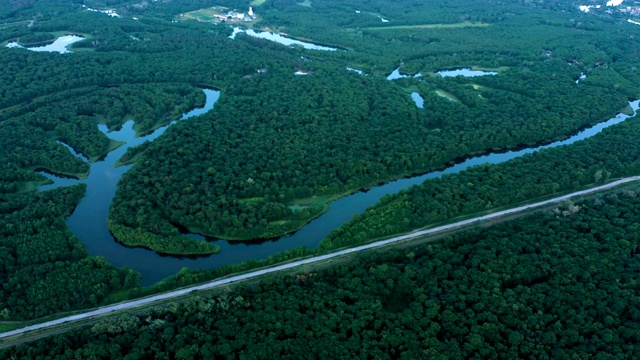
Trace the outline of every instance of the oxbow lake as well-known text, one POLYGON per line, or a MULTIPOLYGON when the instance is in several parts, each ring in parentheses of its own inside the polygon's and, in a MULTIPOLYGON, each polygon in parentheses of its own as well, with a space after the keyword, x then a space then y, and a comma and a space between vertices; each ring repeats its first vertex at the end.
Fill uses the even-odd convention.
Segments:
POLYGON ((257 32, 251 29, 243 29, 238 27, 234 27, 232 33, 228 38, 235 39, 236 35, 240 33, 244 33, 250 36, 267 40, 279 43, 286 46, 299 46, 309 50, 332 51, 337 51, 337 48, 319 45, 312 43, 290 38, 281 34, 265 31, 261 31, 257 32))
POLYGON ((45 46, 25 48, 16 42, 12 42, 6 45, 6 47, 15 48, 21 48, 33 51, 40 52, 57 52, 62 54, 65 53, 72 53, 67 47, 72 44, 79 41, 83 40, 84 38, 80 36, 74 35, 67 35, 58 38, 52 43, 45 46))

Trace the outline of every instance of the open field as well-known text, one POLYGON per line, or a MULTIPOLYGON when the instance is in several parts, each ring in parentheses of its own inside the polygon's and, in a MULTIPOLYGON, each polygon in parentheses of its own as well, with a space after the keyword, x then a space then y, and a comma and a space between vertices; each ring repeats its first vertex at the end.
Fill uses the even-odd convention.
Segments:
POLYGON ((437 90, 435 90, 435 91, 438 96, 443 97, 453 102, 460 103, 460 100, 454 95, 446 91, 439 89, 437 90))
POLYGON ((185 13, 180 15, 180 20, 194 20, 207 22, 211 21, 215 21, 216 19, 215 15, 219 14, 228 9, 224 7, 212 7, 205 9, 201 9, 185 13))
POLYGON ((486 27, 491 25, 487 23, 463 22, 462 23, 446 24, 432 24, 410 25, 388 26, 374 27, 362 28, 368 30, 385 30, 408 29, 440 29, 455 28, 478 27, 486 27))

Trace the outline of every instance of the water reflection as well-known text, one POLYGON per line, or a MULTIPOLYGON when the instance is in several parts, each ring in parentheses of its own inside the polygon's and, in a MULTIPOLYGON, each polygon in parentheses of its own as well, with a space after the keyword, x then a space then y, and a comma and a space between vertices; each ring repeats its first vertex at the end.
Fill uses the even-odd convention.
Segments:
POLYGON ((26 48, 22 46, 16 42, 12 42, 6 45, 6 47, 15 48, 22 48, 33 51, 40 52, 57 52, 62 54, 65 53, 72 53, 67 47, 72 44, 79 41, 83 40, 84 38, 79 36, 73 35, 68 35, 60 37, 50 44, 45 46, 26 48))
POLYGON ((311 43, 293 39, 276 33, 264 31, 260 32, 257 32, 252 29, 243 29, 236 27, 233 28, 233 32, 229 38, 234 39, 238 33, 245 33, 250 36, 254 37, 268 40, 272 41, 288 46, 300 46, 306 49, 312 50, 331 51, 337 51, 337 48, 324 46, 319 45, 311 43))
POLYGON ((459 68, 461 69, 443 70, 436 72, 443 77, 454 77, 458 76, 469 77, 488 76, 497 75, 497 72, 484 71, 478 70, 473 70, 469 68, 459 68))

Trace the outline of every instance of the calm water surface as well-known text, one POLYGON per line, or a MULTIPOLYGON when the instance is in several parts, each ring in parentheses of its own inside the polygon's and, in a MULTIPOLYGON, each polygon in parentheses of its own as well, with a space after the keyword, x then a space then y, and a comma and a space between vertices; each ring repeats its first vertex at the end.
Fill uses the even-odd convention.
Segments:
POLYGON ((417 78, 422 76, 421 73, 418 73, 412 76, 407 75, 403 74, 400 73, 399 68, 397 68, 393 70, 391 74, 386 77, 387 80, 393 80, 403 78, 409 78, 414 77, 412 78, 417 78))
POLYGON ((444 70, 436 72, 443 77, 454 77, 458 76, 471 77, 486 76, 493 75, 497 75, 497 72, 490 72, 478 70, 473 70, 469 68, 459 68, 461 69, 444 70))
POLYGON ((232 34, 228 37, 234 40, 238 33, 245 33, 250 36, 254 37, 268 40, 276 42, 286 46, 300 46, 306 49, 312 50, 331 51, 335 51, 339 50, 336 48, 324 46, 319 45, 308 42, 298 40, 287 37, 280 34, 265 31, 257 32, 252 29, 242 29, 234 26, 232 34))
POLYGON ((424 108, 424 99, 420 94, 416 92, 412 92, 411 95, 411 97, 414 102, 418 108, 424 108))
MULTIPOLYGON (((58 38, 52 43, 46 46, 25 48, 32 51, 43 52, 50 52, 67 53, 71 53, 71 51, 67 49, 67 46, 79 41, 83 40, 84 38, 79 36, 73 35, 66 35, 58 38)), ((6 47, 19 48, 24 48, 24 47, 15 42, 13 42, 6 45, 6 47)))

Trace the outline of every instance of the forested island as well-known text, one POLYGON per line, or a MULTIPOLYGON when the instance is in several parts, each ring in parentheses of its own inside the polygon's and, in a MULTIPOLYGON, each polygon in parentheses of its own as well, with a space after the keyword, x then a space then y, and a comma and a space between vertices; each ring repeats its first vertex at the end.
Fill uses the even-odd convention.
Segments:
MULTIPOLYGON (((151 287, 141 287, 141 274, 89 253, 65 223, 85 194, 85 184, 42 191, 37 187, 50 182, 42 173, 85 179, 92 165, 122 144, 99 131, 99 125, 114 131, 133 118, 138 136, 151 132, 204 103, 203 88, 218 88, 222 94, 213 109, 187 122, 176 123, 155 140, 129 150, 118 162, 134 166, 122 176, 106 222, 120 244, 144 247, 164 254, 209 255, 216 246, 201 241, 273 239, 296 231, 328 210, 335 199, 397 179, 441 169, 470 156, 554 142, 627 110, 628 101, 640 98, 640 29, 618 8, 582 10, 574 1, 403 1, 269 0, 263 1, 199 0, 144 2, 124 0, 27 0, 0 7, 0 145, 0 322, 0 327, 12 328, 14 322, 99 306, 301 256, 320 253, 629 176, 639 175, 638 120, 634 117, 587 140, 569 146, 549 149, 496 165, 482 165, 393 194, 332 232, 317 249, 295 248, 271 258, 212 270, 185 270, 151 287), (329 51, 287 46, 233 29, 238 26, 275 33, 334 49, 329 51), (217 6, 258 14, 249 21, 212 23, 196 11, 217 6), (28 50, 67 35, 83 36, 63 54, 28 50), (442 77, 439 70, 460 68, 490 71, 495 75, 472 77, 442 77), (423 109, 412 102, 412 92, 424 99, 423 109), (388 81, 395 68, 402 77, 388 81)), ((484 230, 465 232, 431 244, 364 255, 353 262, 295 276, 274 279, 218 297, 197 298, 180 305, 100 322, 89 331, 75 332, 4 351, 1 357, 140 357, 162 354, 176 358, 249 355, 259 358, 298 357, 313 343, 316 357, 336 357, 357 352, 376 357, 441 358, 555 356, 579 357, 599 352, 633 357, 637 320, 630 299, 635 299, 637 193, 632 189, 484 230)))

